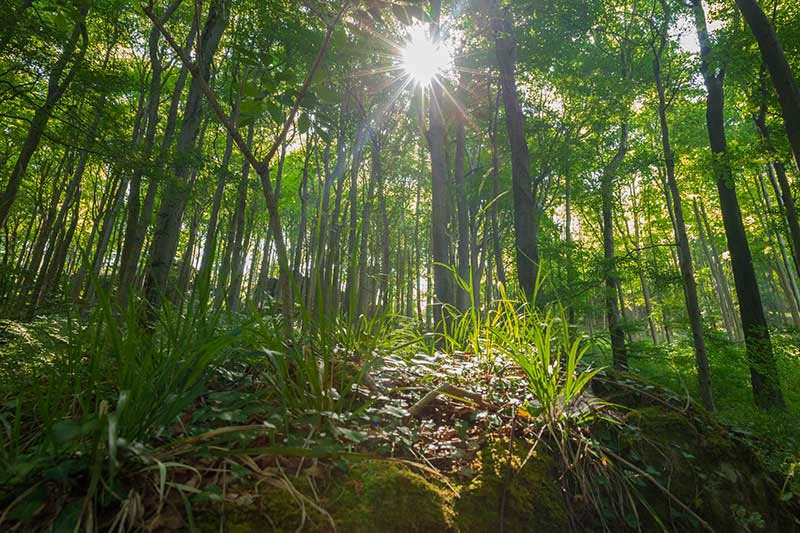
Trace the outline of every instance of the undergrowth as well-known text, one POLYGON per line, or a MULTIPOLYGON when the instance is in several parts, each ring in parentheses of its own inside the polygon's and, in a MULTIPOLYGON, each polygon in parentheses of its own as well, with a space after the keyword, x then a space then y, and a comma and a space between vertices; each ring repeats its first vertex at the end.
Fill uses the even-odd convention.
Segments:
MULTIPOLYGON (((782 411, 765 411, 754 406, 744 343, 740 341, 731 341, 723 331, 706 330, 705 334, 716 407, 715 417, 757 453, 768 469, 783 479, 786 490, 798 495, 800 488, 796 474, 800 460, 800 426, 797 422, 797 414, 800 410, 800 337, 795 330, 775 330, 771 332, 773 346, 787 408, 782 411)), ((648 339, 631 343, 629 353, 631 371, 650 381, 662 385, 684 397, 686 401, 699 401, 694 353, 690 338, 677 336, 671 343, 654 344, 648 339)), ((590 361, 600 364, 609 359, 608 354, 596 348, 586 355, 590 361)))
MULTIPOLYGON (((231 501, 254 501, 261 486, 287 495, 304 523, 309 512, 335 528, 333 520, 314 493, 313 474, 298 486, 299 472, 321 472, 317 459, 352 460, 388 456, 441 476, 417 449, 421 439, 442 440, 448 431, 465 442, 484 429, 530 446, 526 459, 509 472, 508 484, 541 445, 555 459, 565 504, 575 529, 591 508, 591 519, 608 531, 623 523, 634 530, 644 522, 638 514, 645 509, 653 523, 666 527, 641 494, 642 483, 659 484, 654 477, 595 437, 591 428, 598 425, 626 431, 627 410, 595 397, 589 386, 607 358, 571 325, 558 302, 536 305, 510 297, 502 286, 487 312, 476 310, 470 281, 456 277, 459 287, 471 296, 465 311, 446 306, 442 334, 433 337, 417 330, 416 324, 387 310, 371 318, 310 317, 301 306, 289 337, 282 317, 250 308, 235 316, 210 305, 201 292, 179 307, 167 303, 156 315, 134 303, 126 311, 115 308, 109 296, 98 290, 99 304, 86 316, 77 312, 38 318, 28 323, 0 322, 0 529, 110 530, 195 528, 195 508, 223 510, 231 501), (453 427, 431 429, 432 420, 409 421, 410 400, 444 376, 460 386, 479 388, 486 405, 463 398, 449 398, 471 415, 447 420, 453 427), (391 368, 401 369, 399 381, 373 382, 372 375, 391 368), (475 412, 493 401, 504 402, 493 412, 475 412), (242 485, 254 487, 253 494, 242 494, 242 485), (437 378, 437 365, 450 368, 437 378)), ((710 332, 707 340, 720 419, 738 430, 739 438, 750 440, 773 470, 784 472, 784 494, 795 492, 800 432, 788 415, 759 412, 751 403, 742 347, 710 332)), ((638 343, 631 346, 631 366, 642 375, 688 397, 696 396, 692 347, 682 340, 669 346, 638 343)), ((789 410, 795 413, 799 402, 798 337, 777 331, 774 338, 789 410)))
POLYGON ((365 405, 355 395, 367 371, 392 335, 387 317, 301 326, 293 338, 285 338, 282 319, 254 312, 233 316, 209 306, 201 293, 180 308, 166 303, 155 321, 148 321, 148 311, 135 303, 124 311, 114 307, 109 295, 99 291, 99 304, 87 315, 39 317, 30 323, 4 322, 0 390, 0 529, 35 527, 60 530, 95 529, 126 530, 164 526, 177 515, 185 515, 192 527, 192 503, 220 499, 219 487, 203 488, 200 481, 208 472, 231 471, 244 472, 290 493, 301 506, 314 504, 295 491, 289 478, 280 471, 268 474, 246 459, 254 455, 315 456, 343 454, 361 437, 349 419, 365 405))

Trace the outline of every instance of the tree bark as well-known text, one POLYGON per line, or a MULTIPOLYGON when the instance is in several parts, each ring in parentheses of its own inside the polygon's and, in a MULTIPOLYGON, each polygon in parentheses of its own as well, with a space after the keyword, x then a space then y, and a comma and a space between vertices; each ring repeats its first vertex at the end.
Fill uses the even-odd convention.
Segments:
POLYGON ((707 126, 713 159, 713 165, 728 245, 731 256, 735 284, 746 345, 754 401, 761 408, 783 408, 784 404, 769 332, 739 205, 736 195, 732 171, 728 158, 724 124, 724 94, 723 90, 724 70, 721 66, 711 66, 712 50, 701 0, 692 0, 696 28, 700 45, 701 69, 707 91, 707 126))
POLYGON ((661 61, 668 39, 668 18, 667 0, 662 0, 661 3, 665 10, 663 23, 661 29, 661 42, 659 47, 654 53, 653 67, 655 83, 659 101, 658 110, 661 134, 662 150, 665 162, 667 181, 673 206, 675 237, 684 292, 685 302, 692 335, 700 396, 705 407, 710 410, 714 410, 710 371, 702 327, 702 316, 698 299, 694 270, 680 195, 675 174, 675 162, 670 140, 666 111, 667 105, 664 86, 661 77, 661 61))
POLYGON ((530 171, 529 154, 525 129, 525 119, 520 105, 515 78, 515 56, 516 46, 513 34, 513 26, 510 13, 507 9, 502 16, 497 15, 493 23, 496 56, 498 65, 508 135, 511 147, 512 185, 516 262, 520 287, 526 299, 532 301, 535 296, 539 265, 537 210, 530 171))
POLYGON ((783 49, 777 37, 774 27, 756 0, 735 0, 756 39, 764 62, 768 68, 779 101, 781 105, 785 128, 797 166, 800 168, 800 92, 792 71, 783 49))

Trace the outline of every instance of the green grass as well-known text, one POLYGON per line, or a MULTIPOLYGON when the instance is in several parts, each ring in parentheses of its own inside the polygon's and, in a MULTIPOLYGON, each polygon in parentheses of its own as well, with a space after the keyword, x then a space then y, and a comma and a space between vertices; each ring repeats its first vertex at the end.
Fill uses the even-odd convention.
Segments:
POLYGON ((41 523, 71 529, 83 524, 143 526, 149 519, 141 503, 148 493, 157 497, 156 519, 164 504, 179 493, 190 517, 190 499, 214 497, 180 480, 198 475, 198 457, 230 469, 247 450, 305 456, 345 449, 357 432, 346 427, 351 416, 366 406, 354 393, 367 372, 385 350, 409 334, 394 327, 398 319, 389 313, 371 319, 315 321, 302 312, 293 336, 287 339, 282 319, 252 310, 233 316, 207 304, 208 300, 198 293, 181 306, 164 305, 157 315, 134 303, 124 313, 113 306, 110 296, 99 291, 99 303, 90 313, 39 317, 31 323, 3 322, 0 335, 0 530, 11 524, 41 523), (65 497, 54 510, 48 503, 53 486, 65 497))

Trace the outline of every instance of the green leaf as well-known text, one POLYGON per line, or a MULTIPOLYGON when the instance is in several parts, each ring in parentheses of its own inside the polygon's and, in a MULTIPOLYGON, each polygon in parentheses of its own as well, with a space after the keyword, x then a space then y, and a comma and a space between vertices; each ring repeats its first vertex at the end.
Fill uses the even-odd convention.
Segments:
POLYGON ((246 83, 242 88, 242 95, 246 97, 253 98, 260 98, 264 96, 263 90, 261 88, 250 83, 246 83))
POLYGON ((82 425, 79 421, 71 420, 64 420, 55 424, 50 428, 54 439, 61 445, 81 436, 82 432, 82 425))
POLYGON ((8 513, 7 518, 16 521, 27 522, 36 516, 45 503, 47 496, 44 486, 40 485, 21 500, 14 505, 8 513))
POLYGON ((240 114, 244 116, 257 116, 263 113, 264 107, 263 101, 255 100, 243 100, 240 105, 240 114))
POLYGON ((338 428, 339 433, 347 440, 355 443, 359 443, 363 442, 368 439, 369 435, 365 432, 357 430, 353 430, 345 428, 338 428))

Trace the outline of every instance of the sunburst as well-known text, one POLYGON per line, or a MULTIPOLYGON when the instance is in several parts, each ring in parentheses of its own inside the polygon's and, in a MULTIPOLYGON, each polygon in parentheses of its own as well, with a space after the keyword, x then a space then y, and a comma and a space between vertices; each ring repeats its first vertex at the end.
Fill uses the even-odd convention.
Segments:
POLYGON ((401 63, 404 71, 417 85, 428 86, 438 77, 442 75, 453 66, 453 55, 451 47, 442 39, 431 38, 423 25, 410 26, 407 39, 400 52, 401 63))

